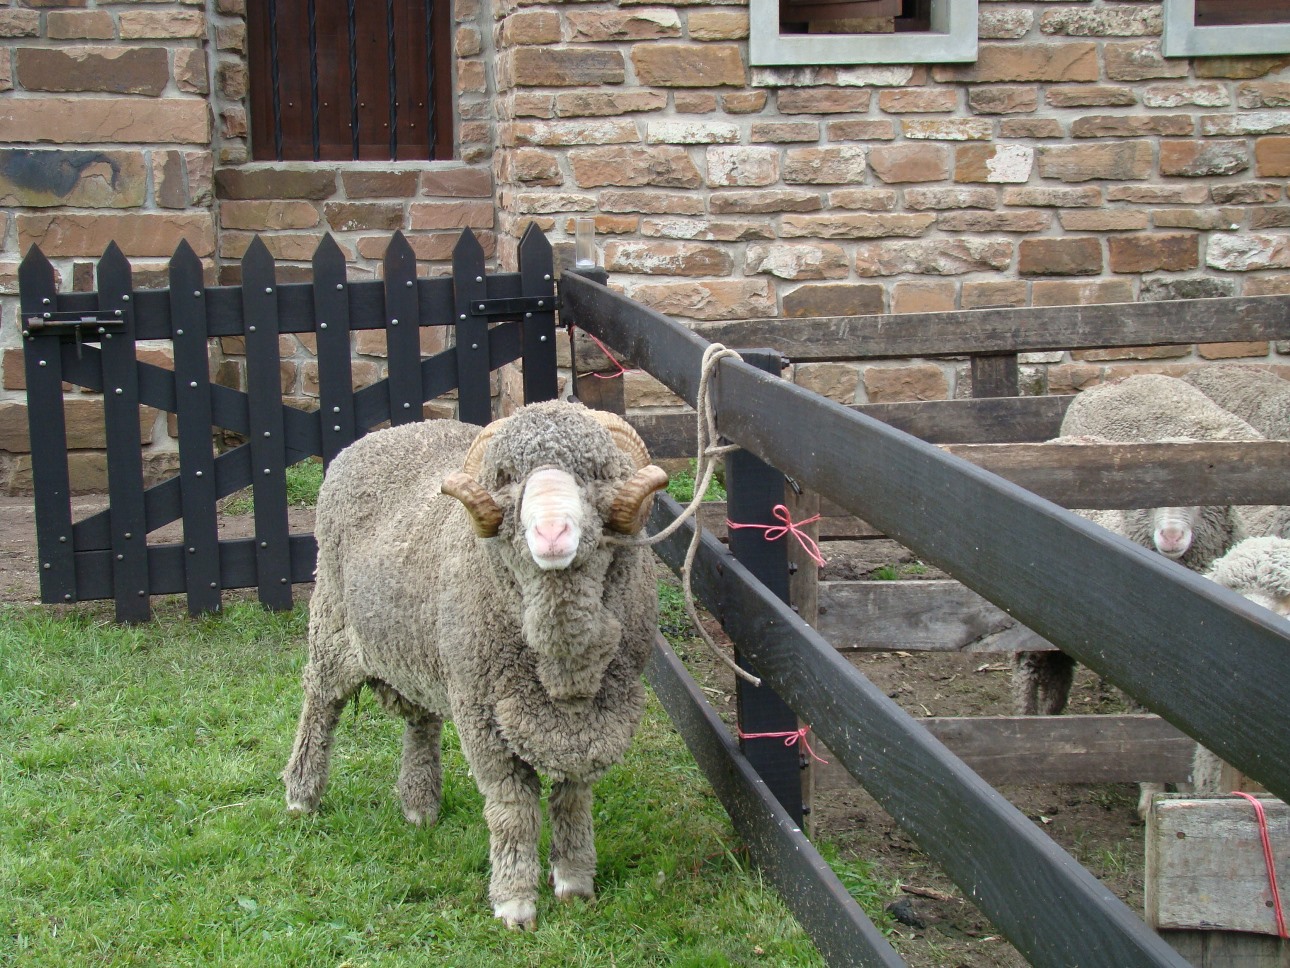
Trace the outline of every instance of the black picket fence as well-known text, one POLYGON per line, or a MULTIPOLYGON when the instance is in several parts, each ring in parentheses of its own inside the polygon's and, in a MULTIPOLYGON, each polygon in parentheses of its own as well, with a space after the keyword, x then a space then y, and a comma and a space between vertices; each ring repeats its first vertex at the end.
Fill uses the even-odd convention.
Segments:
POLYGON ((219 608, 223 589, 256 587, 261 603, 278 610, 292 605, 292 583, 311 581, 317 548, 312 534, 290 532, 285 468, 316 456, 328 462, 344 447, 376 426, 422 420, 424 402, 456 390, 459 419, 483 425, 492 418, 490 371, 522 360, 524 397, 529 402, 556 397, 555 286, 552 248, 544 235, 530 227, 519 244, 519 272, 487 273, 482 246, 468 229, 457 242, 451 278, 417 278, 415 254, 399 232, 386 250, 381 281, 348 281, 344 255, 329 235, 313 255, 312 282, 277 284, 273 258, 258 238, 242 259, 242 284, 234 287, 205 287, 200 259, 182 242, 169 263, 169 288, 133 291, 130 264, 114 243, 97 264, 97 292, 58 293, 52 263, 34 246, 20 266, 20 291, 42 600, 48 604, 114 598, 118 621, 141 621, 150 617, 150 595, 185 593, 192 614, 219 608), (103 394, 109 507, 80 521, 72 521, 63 383, 103 394), (310 412, 287 403, 281 389, 279 334, 314 334, 318 353, 318 408, 310 412), (144 484, 139 412, 141 405, 176 414, 180 472, 148 489, 144 484), (388 375, 377 383, 353 390, 351 332, 383 329, 388 347, 388 375), (210 379, 209 340, 243 336, 246 346, 246 392, 218 385, 210 379), (217 501, 250 485, 254 495, 254 538, 220 541, 217 528, 217 501), (143 340, 171 340, 174 371, 139 360, 136 346, 143 340), (423 358, 419 331, 426 326, 452 327, 454 346, 423 358), (148 544, 151 532, 182 518, 183 542, 148 544), (214 442, 217 429, 240 435, 246 442, 218 454, 214 442))

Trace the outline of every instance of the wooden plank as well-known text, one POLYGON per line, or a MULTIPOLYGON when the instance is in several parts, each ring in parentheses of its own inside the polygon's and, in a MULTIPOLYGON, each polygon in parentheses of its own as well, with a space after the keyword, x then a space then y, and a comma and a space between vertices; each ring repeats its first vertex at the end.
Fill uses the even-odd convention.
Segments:
MULTIPOLYGON (((992 785, 1099 784, 1129 782, 1187 782, 1190 778, 1195 742, 1158 717, 1149 714, 1107 715, 999 717, 935 717, 916 720, 975 772, 992 785)), ((813 763, 817 791, 854 789, 858 784, 834 757, 816 747, 828 764, 813 763)))
POLYGON ((942 313, 925 313, 795 319, 790 326, 780 319, 698 322, 689 327, 700 338, 732 345, 770 345, 792 360, 848 360, 1022 352, 1112 347, 1276 340, 1290 339, 1290 296, 1256 296, 1098 305, 985 309, 942 313))
POLYGON ((766 788, 666 641, 659 635, 646 672, 647 678, 707 778, 764 877, 772 883, 829 965, 874 968, 899 968, 905 964, 864 913, 801 830, 766 788))
POLYGON ((220 609, 221 589, 219 570, 216 479, 212 435, 212 415, 203 274, 201 262, 187 242, 182 240, 170 262, 169 280, 172 305, 175 403, 180 461, 179 477, 182 506, 185 553, 183 560, 188 609, 191 616, 220 609))
POLYGON ((472 304, 488 298, 483 248, 469 229, 464 229, 454 249, 453 264, 455 339, 458 374, 458 417, 464 422, 486 425, 492 418, 490 379, 491 365, 488 354, 488 325, 486 316, 472 314, 472 304))
MULTIPOLYGON (((1206 797, 1180 796, 1155 798, 1147 819, 1144 907, 1149 925, 1164 929, 1215 929, 1276 935, 1277 929, 1255 809, 1245 798, 1227 795, 1206 797)), ((1272 796, 1259 796, 1266 817, 1283 907, 1290 907, 1290 806, 1272 796)))
POLYGON ((386 384, 390 397, 390 421, 393 426, 422 420, 423 397, 421 382, 420 328, 412 323, 419 318, 416 300, 416 257, 410 245, 401 232, 396 232, 387 248, 383 262, 387 356, 388 372, 386 384))
POLYGON ((353 393, 349 306, 344 254, 331 235, 327 234, 317 248, 312 262, 314 307, 316 315, 319 395, 319 424, 324 464, 328 465, 347 446, 357 438, 353 393))
POLYGON ((841 651, 877 651, 978 652, 1007 653, 1053 649, 1050 643, 956 580, 903 580, 899 581, 827 581, 819 583, 819 609, 815 629, 841 651))
MULTIPOLYGON (((837 758, 1027 958, 1037 968, 1070 968, 1070 925, 1080 925, 1080 968, 1167 965, 1184 968, 1186 963, 1145 926, 1140 919, 1031 822, 961 762, 914 719, 847 662, 783 603, 765 594, 760 584, 709 535, 704 536, 695 562, 692 585, 701 601, 725 615, 726 631, 765 678, 812 727, 837 758)), ((683 561, 692 530, 688 523, 655 548, 673 570, 683 561)), ((648 528, 654 533, 674 519, 681 509, 669 496, 658 497, 648 528)))
POLYGON ((970 377, 971 393, 973 398, 988 398, 1017 397, 1019 389, 1018 357, 1016 353, 996 353, 994 354, 973 354, 970 361, 970 377))
POLYGON ((1160 935, 1196 968, 1290 968, 1290 945, 1278 938, 1239 932, 1161 930, 1160 935))
POLYGON ((96 267, 101 310, 114 314, 124 322, 124 330, 104 333, 101 352, 111 531, 115 609, 117 622, 147 621, 150 616, 146 545, 147 535, 142 464, 137 364, 132 315, 131 267, 120 249, 113 241, 96 267))
POLYGON ((556 294, 552 248, 548 239, 535 222, 530 222, 519 243, 519 263, 525 297, 537 300, 537 307, 525 312, 523 323, 523 393, 525 403, 556 399, 558 392, 555 319, 556 294))
POLYGON ((246 355, 247 400, 250 428, 248 443, 251 454, 259 601, 270 609, 287 609, 292 605, 286 478, 286 441, 281 384, 274 261, 263 241, 256 236, 242 259, 246 355))
POLYGON ((71 602, 76 596, 76 582, 65 415, 62 390, 63 378, 62 353, 58 335, 38 335, 27 328, 28 320, 40 320, 61 309, 53 264, 33 245, 19 266, 20 305, 29 426, 41 599, 45 603, 71 602))

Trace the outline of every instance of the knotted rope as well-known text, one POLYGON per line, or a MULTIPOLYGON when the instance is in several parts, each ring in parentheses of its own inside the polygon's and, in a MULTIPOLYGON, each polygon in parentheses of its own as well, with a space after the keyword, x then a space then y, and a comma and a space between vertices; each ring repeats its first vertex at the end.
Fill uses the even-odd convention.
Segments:
POLYGON ((737 731, 739 738, 743 740, 765 738, 783 738, 785 747, 791 747, 800 742, 811 758, 827 766, 828 761, 823 759, 814 752, 806 738, 811 728, 806 725, 797 730, 780 732, 770 732, 746 733, 741 730, 737 731))

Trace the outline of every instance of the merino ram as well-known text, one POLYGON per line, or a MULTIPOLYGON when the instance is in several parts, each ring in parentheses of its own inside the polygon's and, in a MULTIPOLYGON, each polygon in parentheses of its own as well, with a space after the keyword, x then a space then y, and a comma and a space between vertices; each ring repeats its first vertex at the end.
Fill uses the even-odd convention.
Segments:
POLYGON ((666 484, 667 473, 650 463, 644 445, 626 421, 569 403, 532 404, 482 430, 449 420, 410 424, 373 433, 346 449, 333 463, 319 497, 317 512, 318 566, 309 624, 309 658, 303 674, 304 701, 293 751, 284 774, 288 809, 295 814, 315 810, 325 788, 334 729, 347 700, 368 684, 386 708, 406 720, 398 788, 405 817, 415 825, 437 821, 441 790, 440 735, 444 718, 452 718, 484 804, 490 835, 490 898, 495 916, 515 930, 535 928, 539 873, 540 773, 551 778, 551 878, 557 898, 592 897, 595 865, 591 784, 624 755, 643 711, 641 675, 657 628, 657 592, 649 551, 614 537, 639 533, 654 492, 666 484))
MULTIPOLYGON (((1259 440, 1262 436, 1246 422, 1221 407, 1196 388, 1176 378, 1145 373, 1083 391, 1071 403, 1062 424, 1060 443, 1111 441, 1120 442, 1181 442, 1201 440, 1259 440)), ((1166 507, 1149 509, 1082 511, 1078 513, 1193 570, 1203 571, 1232 545, 1241 532, 1237 517, 1231 507, 1166 507)), ((1059 651, 1022 652, 1015 656, 1013 690, 1018 713, 1056 715, 1065 709, 1073 677, 1074 660, 1059 651)))

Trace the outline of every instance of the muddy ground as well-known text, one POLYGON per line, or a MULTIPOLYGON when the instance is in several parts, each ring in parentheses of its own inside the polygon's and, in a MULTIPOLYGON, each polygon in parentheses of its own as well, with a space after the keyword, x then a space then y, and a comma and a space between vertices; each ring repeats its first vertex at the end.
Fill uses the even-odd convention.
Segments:
MULTIPOLYGON (((871 798, 858 789, 853 793, 831 793, 816 800, 813 817, 818 834, 840 847, 840 853, 872 863, 879 878, 888 886, 888 901, 901 902, 905 915, 922 926, 896 923, 890 939, 912 968, 1023 968, 1027 963, 871 798)), ((1092 787, 1060 785, 1004 788, 1001 793, 1137 912, 1142 909, 1143 827, 1136 813, 1137 789, 1131 784, 1092 787)), ((1009 666, 1004 656, 885 654, 858 658, 857 668, 914 716, 1008 714, 1010 710, 1009 666)), ((30 497, 0 497, 0 601, 33 602, 38 601, 38 566, 35 553, 34 517, 30 497)), ((831 561, 823 576, 832 579, 865 577, 880 567, 912 563, 912 555, 890 542, 851 542, 826 546, 831 561)), ((1118 708, 1118 696, 1093 674, 1081 668, 1072 697, 1073 712, 1107 712, 1118 708)), ((720 705, 729 713, 732 685, 696 648, 690 666, 720 705)), ((221 535, 232 537, 249 534, 252 524, 250 515, 221 515, 221 535)), ((100 496, 73 499, 73 517, 78 520, 106 505, 100 496)), ((310 530, 311 513, 293 510, 292 530, 310 530)))

